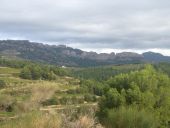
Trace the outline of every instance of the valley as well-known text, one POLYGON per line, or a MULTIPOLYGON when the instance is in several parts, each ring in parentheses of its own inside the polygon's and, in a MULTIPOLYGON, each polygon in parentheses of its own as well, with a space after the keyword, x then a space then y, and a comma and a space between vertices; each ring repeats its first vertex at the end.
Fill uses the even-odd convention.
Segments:
POLYGON ((117 127, 118 124, 110 122, 110 119, 117 120, 121 120, 121 124, 130 126, 130 122, 134 122, 134 127, 141 125, 142 128, 147 124, 146 128, 162 126, 169 127, 169 98, 170 84, 169 71, 170 63, 148 64, 131 64, 103 66, 87 68, 63 68, 52 65, 50 65, 28 61, 6 59, 2 58, 0 62, 0 126, 3 128, 45 128, 49 128, 53 127, 58 128, 76 128, 74 127, 87 128, 91 127, 100 128, 108 128, 117 127), (136 122, 135 118, 140 119, 140 123, 136 122), (154 121, 158 120, 162 123, 158 123, 154 121), (119 119, 120 113, 123 118, 119 119), (129 123, 125 122, 129 118, 129 123), (108 115, 112 113, 116 115, 108 115), (128 118, 123 114, 127 114, 128 118), (145 120, 147 112, 147 119, 145 120), (151 111, 155 111, 152 114, 151 111), (153 118, 156 116, 157 114, 157 118, 153 118))

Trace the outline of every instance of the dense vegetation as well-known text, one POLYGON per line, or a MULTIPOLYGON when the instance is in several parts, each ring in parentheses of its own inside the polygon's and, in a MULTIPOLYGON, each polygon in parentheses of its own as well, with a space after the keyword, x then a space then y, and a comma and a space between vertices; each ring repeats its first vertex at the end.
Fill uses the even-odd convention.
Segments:
POLYGON ((121 73, 127 73, 133 71, 139 70, 143 68, 144 68, 144 64, 128 64, 124 65, 119 65, 107 66, 103 66, 87 68, 74 68, 70 71, 73 71, 71 72, 74 77, 81 79, 89 79, 98 81, 102 81, 106 80, 111 77, 117 75, 121 73))
POLYGON ((106 93, 104 94, 99 103, 99 107, 100 109, 97 114, 100 120, 103 125, 109 128, 136 128, 134 127, 141 128, 157 128, 159 127, 164 128, 168 128, 170 125, 170 80, 168 76, 160 72, 158 72, 149 64, 144 70, 132 72, 128 74, 121 74, 109 79, 107 82, 110 87, 106 93))
POLYGON ((21 70, 20 77, 24 79, 36 80, 40 79, 49 80, 53 80, 57 79, 57 76, 63 76, 67 74, 65 70, 61 68, 52 66, 41 66, 33 64, 32 65, 28 65, 26 66, 21 70))
POLYGON ((165 63, 161 62, 163 63, 154 64, 154 68, 159 71, 165 73, 170 76, 170 63, 167 63, 163 62, 165 63))
POLYGON ((17 127, 26 128, 50 128, 54 127, 59 128, 83 128, 96 127, 103 128, 101 127, 110 128, 170 128, 170 122, 170 65, 167 63, 151 64, 137 64, 123 65, 88 68, 61 68, 56 66, 20 60, 10 60, 1 58, 0 61, 0 127, 5 128, 17 127))
POLYGON ((97 107, 97 96, 92 92, 88 92, 89 88, 83 87, 83 81, 81 82, 77 79, 74 78, 67 75, 67 69, 60 68, 55 66, 35 63, 31 62, 23 61, 22 60, 18 61, 5 59, 1 59, 0 70, 0 127, 5 128, 53 128, 51 127, 60 128, 74 128, 78 126, 89 127, 95 126, 98 121, 94 117, 94 112, 97 107), (51 73, 56 78, 51 80, 51 73))
POLYGON ((50 80, 54 80, 58 77, 56 76, 61 76, 68 75, 68 72, 62 68, 55 66, 43 64, 33 62, 29 61, 17 60, 12 60, 0 58, 0 66, 7 66, 9 67, 21 69, 21 71, 19 75, 21 78, 25 79, 36 80, 41 79, 50 80))
POLYGON ((6 67, 18 68, 22 68, 27 65, 33 64, 33 62, 24 60, 20 60, 16 59, 18 60, 13 60, 5 58, 4 58, 0 56, 0 66, 5 66, 3 67, 7 66, 6 67))

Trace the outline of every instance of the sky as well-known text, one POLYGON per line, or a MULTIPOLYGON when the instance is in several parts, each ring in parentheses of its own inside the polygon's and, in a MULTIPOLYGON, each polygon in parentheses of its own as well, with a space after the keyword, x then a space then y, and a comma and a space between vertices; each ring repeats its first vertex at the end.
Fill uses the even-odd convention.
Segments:
POLYGON ((113 52, 119 52, 126 51, 142 53, 142 52, 149 51, 159 52, 165 55, 170 55, 170 0, 11 0, 0 0, 0 39, 24 39, 32 41, 59 45, 57 44, 61 44, 80 49, 88 51, 95 51, 99 53, 104 52, 108 53, 113 52))

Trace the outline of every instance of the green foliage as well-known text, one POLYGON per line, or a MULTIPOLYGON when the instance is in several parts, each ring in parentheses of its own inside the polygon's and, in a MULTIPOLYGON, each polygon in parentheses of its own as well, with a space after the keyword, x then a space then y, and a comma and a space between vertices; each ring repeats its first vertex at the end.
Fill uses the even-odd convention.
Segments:
POLYGON ((0 57, 0 66, 4 66, 14 68, 22 68, 27 65, 33 64, 33 62, 24 60, 25 61, 21 60, 17 60, 5 59, 0 57))
POLYGON ((143 118, 147 115, 146 114, 145 112, 143 116, 143 111, 148 111, 152 112, 153 116, 155 116, 158 120, 158 126, 161 127, 167 127, 170 125, 168 124, 170 117, 170 80, 168 76, 160 72, 157 72, 151 65, 147 65, 144 70, 132 72, 128 74, 121 74, 111 78, 106 82, 109 84, 110 88, 103 96, 100 101, 99 104, 100 111, 98 113, 99 118, 102 123, 106 117, 107 121, 108 125, 104 124, 109 128, 112 126, 117 127, 123 128, 130 127, 130 128, 134 127, 145 128, 150 127, 154 127, 151 125, 153 120, 152 118, 149 122, 144 122, 147 121, 143 118), (133 109, 136 105, 139 110, 139 118, 137 113, 137 118, 141 119, 141 124, 135 126, 135 121, 131 115, 126 119, 126 115, 128 115, 129 111, 135 112, 135 114, 137 110, 133 109), (119 118, 120 117, 116 117, 121 113, 116 113, 115 111, 120 109, 122 106, 127 107, 132 109, 133 110, 124 109, 122 114, 124 115, 125 113, 125 117, 120 118, 121 122, 118 122, 119 118), (127 124, 125 122, 128 120, 128 118, 133 122, 127 124), (114 123, 110 120, 115 120, 115 122, 114 123), (116 121, 118 124, 116 126, 116 121))
POLYGON ((42 102, 42 105, 46 106, 51 105, 58 105, 59 104, 59 100, 57 98, 53 97, 49 99, 47 99, 47 100, 42 102))
POLYGON ((11 96, 7 95, 2 95, 1 93, 0 98, 0 111, 5 111, 9 112, 13 111, 14 107, 15 101, 11 96))
POLYGON ((41 74, 42 70, 39 66, 35 65, 37 66, 33 66, 30 68, 31 70, 32 79, 35 80, 42 78, 41 77, 42 72, 41 74))
POLYGON ((162 73, 158 72, 155 71, 154 68, 149 65, 144 69, 144 70, 132 72, 128 74, 121 74, 114 77, 108 80, 108 83, 111 87, 116 88, 120 91, 122 89, 129 89, 131 84, 134 83, 139 87, 142 92, 148 91, 154 91, 160 86, 168 86, 169 80, 168 76, 162 73))
POLYGON ((134 107, 130 107, 126 108, 125 107, 121 107, 117 109, 112 109, 107 111, 107 116, 104 120, 103 123, 106 127, 107 128, 157 128, 157 121, 153 114, 149 113, 151 112, 147 112, 144 110, 138 110, 138 109, 134 107))
POLYGON ((96 100, 96 96, 88 94, 87 94, 85 95, 84 96, 84 100, 88 102, 96 102, 97 98, 96 100))
POLYGON ((128 64, 128 65, 106 66, 93 67, 87 68, 73 68, 71 71, 72 76, 82 79, 92 79, 97 81, 101 81, 106 80, 112 76, 119 75, 117 74, 124 73, 130 73, 128 72, 139 70, 144 68, 144 64, 128 64))
MULTIPOLYGON (((68 71, 65 70, 65 69, 55 66, 42 64, 29 61, 16 60, 12 60, 4 59, 0 58, 0 66, 4 66, 8 67, 17 68, 22 69, 19 76, 24 79, 36 80, 41 79, 50 80, 54 80, 58 77, 56 76, 64 76, 68 75, 68 71)), ((18 70, 16 69, 16 71, 14 72, 18 73, 18 70)))
POLYGON ((44 66, 36 64, 30 64, 32 65, 28 65, 23 68, 20 73, 20 77, 24 79, 36 80, 40 79, 49 80, 54 80, 58 77, 56 76, 63 76, 67 74, 64 70, 64 69, 56 67, 50 66, 44 66))
POLYGON ((61 76, 66 76, 64 75, 68 74, 65 69, 62 68, 52 67, 51 66, 50 70, 53 71, 54 74, 61 76))
POLYGON ((162 62, 161 63, 157 63, 152 66, 154 66, 156 70, 163 72, 169 75, 170 77, 170 63, 162 62))
POLYGON ((131 87, 127 90, 126 99, 127 103, 130 104, 136 103, 134 104, 140 104, 140 103, 142 100, 142 94, 138 86, 134 83, 132 83, 131 87))
POLYGON ((20 77, 24 79, 32 79, 32 74, 30 68, 27 66, 23 68, 20 74, 20 77))
POLYGON ((115 78, 111 78, 108 80, 108 84, 113 88, 115 88, 119 91, 121 91, 121 89, 128 89, 129 87, 129 78, 128 74, 121 74, 114 77, 115 78))
POLYGON ((20 75, 21 78, 27 79, 31 79, 36 80, 41 78, 41 68, 35 65, 29 65, 31 66, 27 66, 22 69, 20 75))
POLYGON ((108 87, 103 84, 94 80, 81 80, 80 85, 80 91, 83 93, 87 93, 94 94, 98 96, 102 96, 104 93, 104 92, 107 88, 108 87))
MULTIPOLYGON (((170 127, 170 79, 168 75, 168 68, 170 67, 161 64, 156 67, 156 71, 151 65, 146 65, 144 69, 140 68, 132 67, 135 65, 127 66, 129 65, 121 66, 115 66, 104 69, 96 69, 91 72, 92 68, 84 69, 83 72, 87 71, 84 79, 79 82, 79 80, 76 81, 68 80, 65 77, 58 77, 68 75, 67 69, 63 69, 58 67, 49 65, 45 65, 29 62, 22 63, 13 61, 0 60, 0 65, 13 67, 22 68, 20 73, 20 77, 26 79, 30 79, 30 80, 22 80, 14 77, 6 78, 3 76, 2 80, 0 80, 0 87, 4 88, 5 86, 9 84, 8 88, 3 89, 0 98, 0 111, 7 112, 13 112, 15 108, 15 102, 11 96, 17 96, 17 101, 21 101, 25 98, 28 99, 30 95, 31 86, 24 87, 24 85, 31 85, 29 84, 24 84, 28 81, 31 83, 34 83, 34 81, 29 81, 38 79, 47 80, 56 80, 58 78, 62 78, 63 83, 65 83, 61 85, 67 84, 63 90, 58 90, 60 94, 55 94, 51 97, 49 97, 40 102, 43 106, 52 105, 57 105, 59 104, 63 106, 66 105, 83 104, 84 101, 91 102, 97 102, 99 98, 99 109, 97 115, 101 123, 107 128, 135 128, 133 127, 142 128, 166 128, 170 127), (18 86, 11 89, 11 80, 13 84, 18 86), (111 76, 106 82, 102 80, 104 80, 111 76), (18 85, 19 82, 22 87, 21 89, 18 85), (70 88, 70 85, 76 85, 75 86, 70 88), (2 94, 4 93, 10 94, 8 95, 2 94)), ((17 69, 14 73, 19 73, 20 69, 17 69)), ((54 86, 58 85, 53 81, 54 86)), ((46 90, 42 93, 43 97, 46 90)), ((44 83, 46 87, 49 84, 44 83)), ((46 82, 50 83, 50 81, 42 81, 46 82)), ((9 74, 13 73, 10 70, 9 74)), ((5 71, 6 69, 2 70, 5 71)))
POLYGON ((113 88, 109 89, 109 90, 101 99, 100 103, 99 104, 99 108, 100 106, 101 110, 104 110, 106 108, 111 109, 112 108, 116 108, 120 106, 121 105, 123 105, 125 100, 123 96, 121 96, 121 95, 117 90, 116 88, 113 88))
POLYGON ((0 79, 0 89, 5 87, 6 85, 5 81, 0 79))

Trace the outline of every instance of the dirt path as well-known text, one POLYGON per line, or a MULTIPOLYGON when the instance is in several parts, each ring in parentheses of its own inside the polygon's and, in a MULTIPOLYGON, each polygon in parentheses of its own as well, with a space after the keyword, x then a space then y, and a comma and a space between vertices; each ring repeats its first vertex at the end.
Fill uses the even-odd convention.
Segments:
POLYGON ((85 104, 81 104, 67 105, 52 105, 44 107, 42 107, 41 106, 40 111, 47 111, 60 110, 68 109, 72 108, 73 109, 83 107, 89 107, 87 106, 91 107, 89 106, 97 107, 97 103, 83 103, 85 104))
POLYGON ((12 116, 10 117, 0 117, 0 121, 4 121, 11 120, 18 118, 20 116, 12 116))

